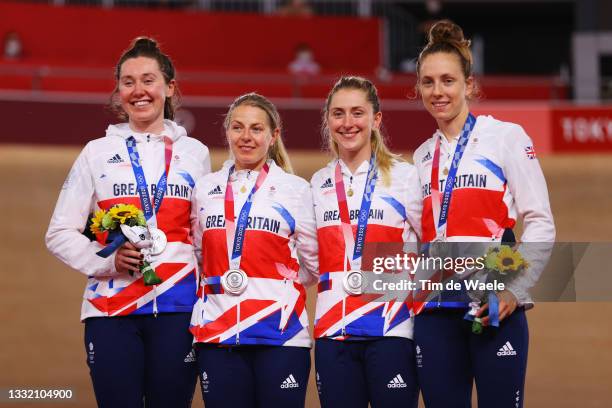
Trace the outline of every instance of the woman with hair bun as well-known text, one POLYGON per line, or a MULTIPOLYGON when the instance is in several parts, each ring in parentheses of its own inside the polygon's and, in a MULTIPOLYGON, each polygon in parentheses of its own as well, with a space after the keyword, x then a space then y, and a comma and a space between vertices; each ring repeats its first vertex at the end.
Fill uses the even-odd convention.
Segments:
POLYGON ((339 79, 329 93, 323 113, 323 135, 334 157, 328 165, 314 174, 311 181, 314 200, 319 244, 320 278, 318 288, 314 336, 316 340, 315 356, 319 397, 323 408, 346 407, 416 407, 418 400, 413 341, 413 320, 410 315, 409 303, 386 299, 382 293, 364 293, 366 277, 362 269, 363 243, 374 242, 396 243, 411 242, 415 245, 420 229, 421 204, 418 179, 414 166, 402 160, 387 148, 381 131, 382 113, 376 88, 371 81, 361 77, 347 76, 339 79))
POLYGON ((281 120, 276 107, 266 98, 253 92, 238 97, 230 106, 223 122, 231 157, 220 170, 201 179, 196 186, 193 203, 196 235, 201 236, 203 262, 199 298, 194 308, 191 329, 194 335, 203 397, 206 407, 304 407, 309 373, 311 340, 309 336, 305 286, 316 283, 318 270, 315 225, 310 187, 306 181, 292 174, 292 168, 281 138, 281 120))
POLYGON ((187 136, 185 129, 172 121, 179 99, 173 63, 152 38, 136 38, 120 58, 115 69, 116 86, 111 98, 111 107, 125 123, 109 126, 104 137, 89 142, 76 160, 63 186, 46 235, 47 248, 64 263, 88 276, 80 318, 85 322, 85 349, 98 407, 190 407, 197 378, 197 370, 189 325, 197 290, 197 264, 191 237, 191 196, 195 181, 211 171, 208 149, 200 142, 187 136), (99 233, 93 242, 82 234, 90 213, 108 209, 118 204, 130 204, 141 209, 146 220, 145 230, 156 239, 146 263, 150 263, 162 282, 144 281, 140 269, 144 257, 136 246, 127 241, 115 251, 103 251, 105 236, 99 233))
MULTIPOLYGON (((555 231, 545 180, 531 140, 519 125, 497 120, 490 116, 472 116, 467 102, 475 93, 476 86, 472 74, 472 55, 461 28, 448 20, 442 20, 430 28, 428 43, 420 54, 417 63, 417 90, 425 107, 437 123, 438 130, 414 152, 414 162, 417 167, 423 198, 422 229, 424 242, 466 242, 511 243, 515 241, 512 229, 520 217, 523 223, 521 242, 550 243, 554 241, 555 231)), ((472 381, 476 381, 479 407, 523 407, 528 345, 528 330, 525 310, 534 305, 527 291, 537 277, 532 275, 511 280, 503 290, 490 294, 492 302, 482 305, 442 297, 428 303, 415 319, 415 340, 418 362, 417 373, 427 408, 471 407, 472 381), (464 318, 470 309, 486 326, 499 319, 499 328, 487 328, 481 335, 471 331, 472 323, 464 318)), ((522 253, 534 267, 543 262, 543 256, 529 258, 527 250, 522 253)))

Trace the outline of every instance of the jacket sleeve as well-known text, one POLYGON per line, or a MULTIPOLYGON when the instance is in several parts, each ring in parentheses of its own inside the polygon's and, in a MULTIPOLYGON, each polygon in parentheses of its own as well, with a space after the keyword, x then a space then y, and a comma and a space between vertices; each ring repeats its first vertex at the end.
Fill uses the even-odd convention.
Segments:
POLYGON ((88 276, 109 276, 117 274, 114 264, 115 252, 105 259, 95 254, 104 247, 96 241, 91 241, 82 234, 89 215, 94 209, 94 186, 92 174, 87 158, 90 147, 87 145, 74 163, 63 185, 45 237, 46 245, 50 252, 66 264, 88 276))
POLYGON ((198 182, 202 177, 211 172, 211 162, 208 148, 202 144, 201 157, 197 161, 202 164, 195 175, 195 185, 192 191, 191 202, 191 214, 190 218, 191 222, 191 233, 194 253, 197 263, 198 277, 202 263, 202 234, 203 230, 199 224, 198 214, 202 203, 198 201, 198 182))
POLYGON ((405 199, 407 223, 412 231, 413 232, 408 231, 408 237, 407 241, 415 241, 422 236, 422 229, 421 225, 422 213, 422 204, 420 182, 416 166, 410 166, 408 174, 406 174, 407 194, 405 199))
POLYGON ((191 202, 191 213, 190 217, 191 225, 191 232, 194 254, 197 260, 198 276, 201 272, 202 258, 202 243, 203 229, 199 221, 199 212, 203 204, 198 196, 198 192, 201 188, 201 183, 197 182, 192 191, 191 202))
POLYGON ((529 264, 529 267, 507 285, 507 289, 513 293, 520 304, 529 306, 533 303, 527 291, 534 286, 546 265, 551 254, 555 238, 555 227, 549 201, 547 186, 539 161, 535 157, 533 142, 520 126, 513 125, 510 133, 504 139, 504 172, 507 182, 507 186, 514 200, 519 217, 523 219, 523 232, 518 250, 529 264))
POLYGON ((297 190, 298 200, 298 204, 296 214, 296 237, 297 251, 300 264, 299 277, 300 282, 305 286, 310 286, 316 284, 319 278, 318 251, 318 246, 315 215, 311 189, 307 182, 297 190))

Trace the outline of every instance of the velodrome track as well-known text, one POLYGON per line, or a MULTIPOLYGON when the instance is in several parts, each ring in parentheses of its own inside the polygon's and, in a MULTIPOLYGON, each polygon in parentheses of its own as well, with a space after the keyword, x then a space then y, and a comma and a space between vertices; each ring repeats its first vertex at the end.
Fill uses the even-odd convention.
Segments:
MULTIPOLYGON (((44 245, 44 234, 62 183, 79 149, 72 147, 32 147, 0 145, 0 217, 2 273, 0 280, 0 386, 4 398, 7 388, 40 388, 71 389, 76 396, 72 400, 53 403, 48 406, 75 407, 93 407, 95 402, 85 361, 79 312, 85 280, 82 275, 69 269, 48 253, 44 245)), ((611 303, 540 303, 528 315, 531 332, 525 407, 610 407, 612 389, 609 385, 612 374, 612 326, 610 321, 611 303)), ((609 211, 612 198, 609 178, 612 173, 612 156, 599 155, 543 156, 541 161, 547 179, 558 232, 557 241, 612 241, 612 218, 609 211)), ((308 178, 329 159, 319 152, 290 152, 297 174, 308 178)), ((310 377, 307 407, 318 407, 314 380, 310 377)), ((14 407, 40 407, 42 403, 9 403, 0 399, 0 405, 14 407)), ((218 169, 226 155, 225 151, 214 151, 213 168, 218 169)), ((202 406, 198 388, 193 407, 202 406)), ((314 297, 309 295, 309 311, 313 310, 314 297)))

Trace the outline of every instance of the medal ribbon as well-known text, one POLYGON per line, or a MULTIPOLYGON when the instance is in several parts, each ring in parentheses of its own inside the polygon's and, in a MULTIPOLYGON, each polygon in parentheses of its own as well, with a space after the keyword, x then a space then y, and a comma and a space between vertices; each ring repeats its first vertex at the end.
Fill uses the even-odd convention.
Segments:
POLYGON ((266 162, 260 171, 255 183, 248 196, 239 214, 238 220, 235 220, 234 205, 234 197, 233 190, 230 178, 236 166, 232 166, 229 171, 225 194, 225 223, 229 265, 230 269, 239 269, 245 233, 248 221, 248 217, 252 206, 254 195, 264 182, 269 172, 269 164, 266 162))
POLYGON ((155 216, 159 209, 166 191, 168 177, 172 155, 172 141, 169 137, 165 136, 163 138, 165 146, 165 170, 157 184, 153 202, 151 202, 145 176, 141 165, 141 161, 139 155, 136 145, 136 139, 131 135, 126 141, 126 143, 133 171, 136 179, 138 192, 140 198, 142 209, 147 220, 155 216))
POLYGON ((443 195, 440 194, 439 185, 440 142, 441 136, 437 137, 432 165, 430 182, 431 184, 431 194, 433 218, 434 225, 436 232, 436 238, 443 238, 446 234, 446 226, 449 208, 457 171, 462 157, 468 142, 470 134, 473 129, 477 119, 470 113, 469 113, 460 135, 453 157, 452 164, 447 176, 443 195))
MULTIPOLYGON (((165 194, 172 156, 173 146, 172 140, 168 136, 163 136, 165 146, 164 150, 165 166, 164 171, 157 184, 153 203, 151 202, 149 194, 148 187, 141 163, 134 136, 131 136, 126 139, 126 144, 136 182, 142 210, 147 221, 152 218, 151 224, 156 227, 156 213, 158 212, 165 194)), ((122 234, 118 234, 116 238, 108 245, 96 254, 105 258, 119 248, 128 239, 122 234)))
POLYGON ((351 262, 360 259, 362 255, 364 246, 369 214, 372 198, 375 188, 378 175, 377 167, 375 167, 376 159, 375 155, 371 155, 364 191, 360 208, 357 229, 355 236, 353 235, 348 206, 341 169, 340 162, 337 162, 335 170, 335 184, 342 231, 346 247, 346 253, 349 260, 350 269, 353 269, 351 262), (352 251, 352 260, 350 255, 352 251))

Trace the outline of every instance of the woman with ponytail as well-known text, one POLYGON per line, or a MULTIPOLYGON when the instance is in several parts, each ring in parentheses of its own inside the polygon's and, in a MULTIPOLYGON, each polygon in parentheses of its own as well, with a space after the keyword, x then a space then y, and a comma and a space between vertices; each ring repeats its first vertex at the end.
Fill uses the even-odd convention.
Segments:
POLYGON ((531 140, 520 126, 497 120, 490 116, 472 116, 467 102, 477 93, 472 71, 472 55, 461 28, 447 19, 437 23, 430 29, 428 43, 420 54, 417 64, 417 90, 425 107, 438 124, 438 130, 415 151, 414 156, 423 193, 422 241, 443 246, 442 242, 476 242, 512 244, 515 240, 512 229, 520 217, 524 228, 520 241, 530 243, 519 248, 530 266, 525 274, 507 284, 504 290, 490 293, 487 304, 469 303, 470 297, 446 298, 444 291, 415 317, 415 341, 418 354, 418 379, 427 408, 470 407, 473 381, 477 381, 478 407, 523 407, 528 345, 528 331, 525 310, 533 306, 527 290, 535 281, 547 257, 548 244, 534 247, 531 243, 550 243, 554 241, 555 230, 549 203, 546 183, 531 140), (477 325, 472 331, 472 321, 477 317, 486 326, 492 323, 499 326, 488 328, 480 335, 477 325))
POLYGON ((225 116, 224 126, 231 157, 219 171, 206 176, 197 183, 193 203, 196 234, 201 236, 202 270, 200 295, 193 312, 191 329, 194 335, 204 401, 207 408, 224 407, 304 407, 310 364, 310 339, 305 305, 306 295, 305 286, 317 282, 317 246, 314 217, 310 187, 306 181, 292 174, 291 165, 281 138, 281 120, 276 108, 267 98, 253 92, 236 98, 225 116))
POLYGON ((80 318, 85 322, 85 349, 98 407, 190 407, 198 375, 189 324, 197 290, 197 266, 190 234, 191 195, 194 182, 211 170, 208 149, 200 142, 187 136, 185 129, 173 121, 178 101, 178 91, 173 63, 152 38, 136 38, 120 58, 115 69, 116 86, 111 98, 111 107, 124 123, 109 126, 104 137, 89 142, 76 160, 62 188, 46 237, 48 249, 66 264, 88 277, 80 318), (83 234, 88 216, 92 211, 107 210, 118 204, 129 204, 142 209, 148 233, 156 236, 155 247, 149 248, 150 258, 144 260, 139 249, 128 241, 113 252, 110 246, 103 250, 106 236, 97 230, 97 239, 92 242, 83 234), (140 271, 144 261, 154 269, 161 282, 146 281, 140 271))
POLYGON ((318 387, 321 404, 323 408, 338 407, 416 407, 418 395, 412 334, 413 324, 407 302, 392 301, 364 292, 365 272, 361 270, 362 242, 415 243, 420 232, 421 202, 417 175, 414 167, 389 151, 382 136, 382 114, 375 85, 365 78, 349 76, 340 78, 329 93, 323 113, 323 134, 334 159, 311 179, 318 231, 320 272, 314 332, 316 341, 315 355, 318 387))

